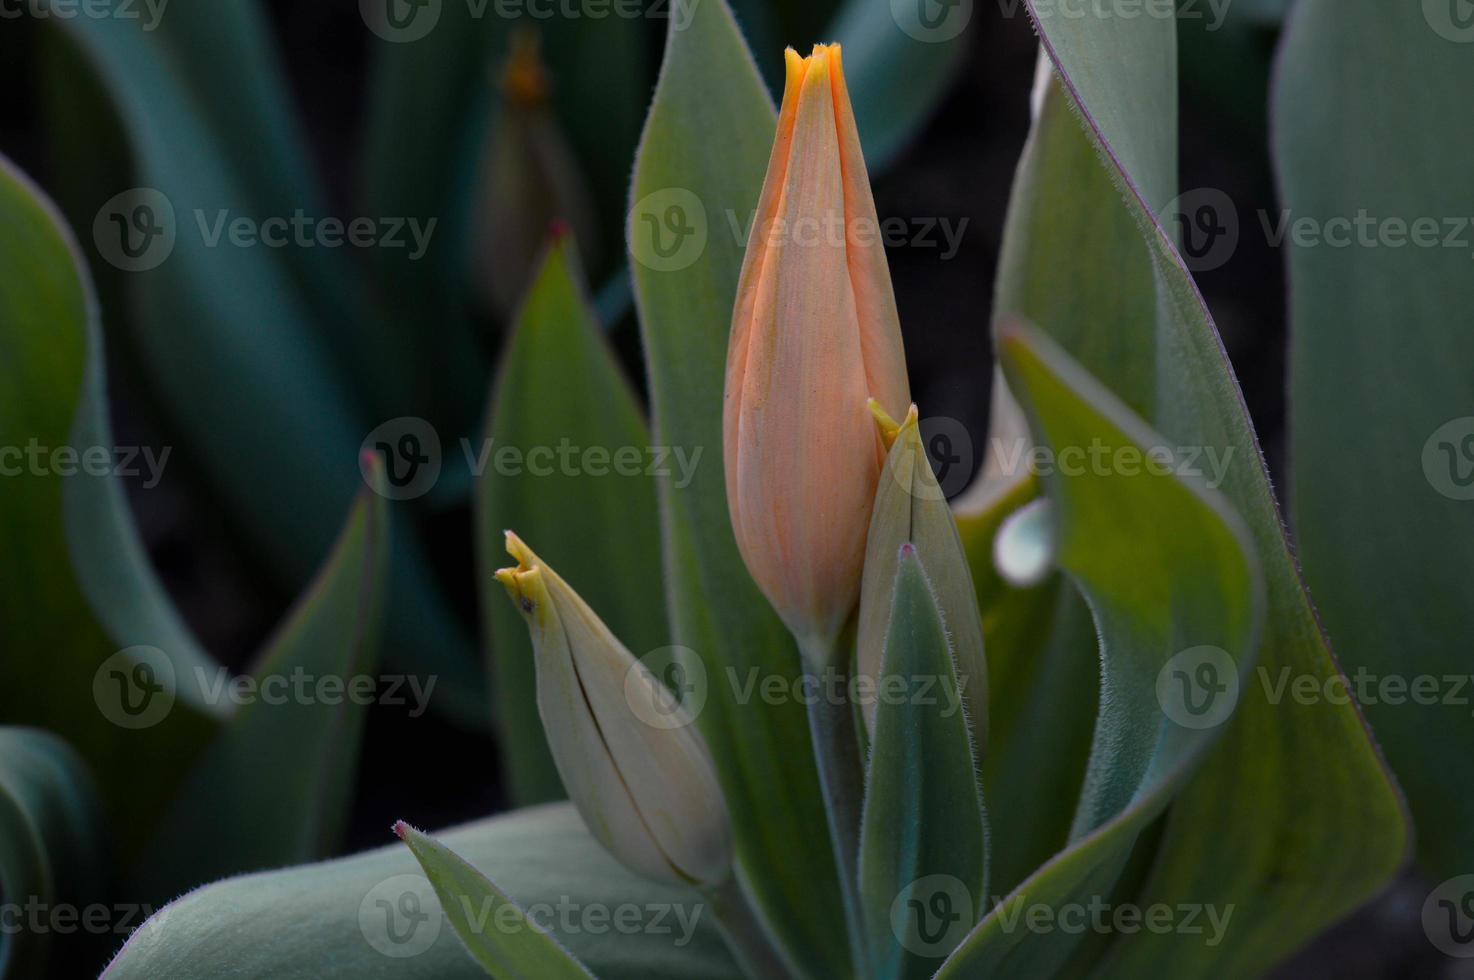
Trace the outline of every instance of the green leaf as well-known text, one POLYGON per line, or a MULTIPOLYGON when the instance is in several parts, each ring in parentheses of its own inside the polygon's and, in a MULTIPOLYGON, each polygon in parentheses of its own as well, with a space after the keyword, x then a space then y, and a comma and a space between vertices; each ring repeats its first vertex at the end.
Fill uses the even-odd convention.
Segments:
POLYGON ((0 936, 0 970, 11 980, 80 974, 88 965, 80 948, 88 945, 81 936, 57 942, 51 929, 32 930, 26 927, 34 920, 21 909, 35 902, 43 916, 66 908, 79 909, 102 896, 106 847, 105 823, 90 777, 81 759, 59 738, 37 729, 0 727, 0 887, 9 911, 7 926, 0 936))
POLYGON ((73 240, 49 202, 6 160, 0 157, 0 261, 7 273, 0 280, 0 446, 6 447, 5 506, 0 512, 0 551, 25 572, 0 591, 0 633, 32 643, 31 653, 0 657, 0 714, 10 723, 33 725, 62 734, 99 776, 101 793, 125 849, 133 847, 212 726, 208 707, 185 694, 174 711, 172 696, 152 718, 126 714, 117 682, 125 683, 141 668, 134 647, 155 647, 147 669, 177 676, 210 663, 180 621, 149 566, 113 475, 118 460, 102 414, 102 358, 89 286, 73 240), (81 465, 90 456, 92 474, 81 465))
POLYGON ((934 588, 923 566, 926 556, 913 544, 901 546, 879 679, 879 691, 896 690, 879 697, 868 765, 860 850, 860 885, 873 956, 881 978, 929 978, 979 916, 987 888, 987 818, 977 778, 977 760, 958 682, 958 665, 934 588), (951 902, 950 884, 975 914, 958 919, 949 944, 932 938, 931 901, 944 893, 951 902))
POLYGON ((913 138, 954 79, 968 49, 970 34, 966 29, 973 16, 972 3, 928 4, 924 1, 897 3, 893 0, 848 0, 838 13, 825 35, 842 45, 847 81, 868 170, 873 174, 882 171, 913 138))
POLYGON ((760 698, 737 701, 752 680, 797 683, 802 671, 794 642, 752 581, 736 548, 726 502, 722 460, 721 401, 730 319, 745 242, 728 227, 732 215, 740 226, 754 213, 775 129, 777 115, 724 0, 702 0, 685 30, 670 30, 660 79, 636 163, 629 230, 636 299, 640 311, 656 442, 690 453, 702 450, 704 463, 684 488, 665 478, 660 485, 666 580, 674 641, 694 651, 706 675, 708 695, 697 720, 717 762, 733 821, 740 862, 756 904, 793 959, 813 976, 845 976, 848 956, 833 858, 811 840, 827 826, 811 753, 794 749, 810 742, 805 709, 794 697, 773 705, 760 698), (662 222, 678 212, 693 235, 673 239, 662 222))
MULTIPOLYGON (((1155 384, 1149 420, 1174 445, 1198 454, 1198 471, 1208 473, 1246 521, 1270 596, 1259 670, 1223 743, 1175 803, 1139 903, 1188 899, 1236 907, 1230 944, 1210 951, 1193 935, 1119 937, 1110 953, 1109 970, 1129 975, 1166 970, 1190 970, 1211 954, 1214 972, 1257 973, 1372 895, 1403 861, 1409 832, 1399 795, 1354 705, 1270 703, 1274 679, 1284 675, 1332 685, 1342 678, 1315 620, 1284 536, 1277 507, 1246 410, 1210 316, 1163 221, 1189 200, 1174 207, 1176 160, 1176 23, 1160 18, 1077 19, 1049 15, 1038 22, 1044 47, 1063 74, 1041 98, 1066 98, 1111 180, 1123 191, 1124 206, 1115 220, 1132 222, 1144 235, 1156 288, 1155 302, 1138 310, 1140 319, 1155 325, 1151 347, 1123 347, 1116 362, 1097 357, 1090 368, 1106 386, 1135 396, 1143 363, 1151 363, 1155 384), (1224 815, 1239 810, 1252 799, 1254 819, 1224 821, 1224 815), (1315 828, 1306 834, 1285 834, 1289 826, 1315 828)), ((1073 349, 1088 323, 1071 320, 1089 313, 1079 306, 1072 312, 1037 316, 1038 325, 1073 349)), ((1055 187, 1055 194, 1073 200, 1084 173, 1055 187)))
POLYGON ((387 499, 365 487, 350 512, 339 539, 320 572, 258 658, 246 678, 231 678, 223 667, 212 675, 201 671, 181 680, 181 687, 195 688, 200 699, 229 701, 238 685, 246 698, 203 756, 176 798, 140 864, 139 875, 151 896, 175 894, 190 884, 240 872, 318 859, 339 847, 350 810, 364 719, 378 688, 377 667, 388 540, 387 499))
MULTIPOLYGON (((638 658, 669 644, 661 589, 660 534, 650 435, 634 393, 591 312, 573 267, 576 261, 571 241, 554 242, 526 296, 506 349, 492 399, 483 471, 476 484, 478 565, 483 608, 487 622, 503 755, 513 800, 525 804, 563 797, 563 790, 547 747, 536 705, 533 651, 524 620, 492 573, 508 563, 503 532, 510 528, 539 549, 638 658)), ((658 461, 677 475, 701 461, 682 458, 658 461)))
POLYGON ((943 978, 1001 975, 1046 976, 1066 964, 1080 935, 1072 931, 1040 931, 1024 925, 1039 907, 1060 911, 1108 895, 1127 864, 1137 838, 1166 807, 1223 732, 1237 699, 1230 692, 1247 680, 1263 616, 1263 588, 1242 523, 1219 495, 1174 474, 1177 461, 1155 434, 1058 347, 1034 329, 1006 323, 999 328, 1000 360, 1039 440, 1059 458, 1070 449, 1097 445, 1117 467, 1061 466, 1047 484, 1057 523, 1058 559, 1089 602, 1101 639, 1101 698, 1094 743, 1068 846, 998 904, 937 975, 943 978), (1179 673, 1196 678, 1205 667, 1213 676, 1203 698, 1174 699, 1171 684, 1179 673), (1169 463, 1154 470, 1141 465, 1151 452, 1169 463))
MULTIPOLYGON (((360 486, 357 450, 374 425, 366 419, 428 412, 402 385, 427 375, 404 368, 411 362, 401 349, 376 342, 388 336, 355 304, 332 260, 302 257, 334 252, 325 248, 235 247, 229 237, 228 222, 240 218, 292 220, 299 209, 311 218, 327 217, 290 145, 292 126, 281 105, 253 5, 234 2, 169 12, 153 31, 126 17, 57 17, 111 95, 131 141, 135 170, 147 196, 91 202, 98 215, 93 237, 105 260, 124 265, 118 221, 146 214, 165 234, 130 241, 145 246, 140 270, 128 272, 134 309, 128 336, 181 443, 174 454, 176 464, 198 468, 235 528, 293 589, 305 583, 333 539, 340 515, 360 486), (263 175, 251 174, 240 163, 262 156, 272 162, 263 175), (281 479, 260 478, 267 464, 281 479), (285 141, 255 153, 254 145, 285 141)), ((437 703, 467 727, 484 727, 483 687, 470 644, 436 586, 417 538, 405 533, 396 544, 390 650, 408 666, 441 678, 437 703)), ((375 218, 410 217, 403 212, 379 212, 375 218)))
POLYGON ((435 890, 438 901, 467 950, 490 976, 546 978, 550 980, 588 980, 593 976, 548 933, 539 928, 513 900, 486 876, 440 842, 400 822, 394 829, 416 857, 435 890))
MULTIPOLYGON (((202 976, 250 976, 289 980, 469 980, 486 976, 445 923, 439 900, 412 854, 398 841, 392 846, 324 863, 229 879, 202 887, 170 904, 134 934, 102 976, 110 980, 194 980, 202 976)), ((572 805, 562 804, 524 810, 437 833, 436 838, 505 890, 506 895, 603 980, 736 980, 740 975, 727 954, 709 906, 693 892, 648 883, 622 868, 588 835, 572 805)))
POLYGON ((1072 582, 1056 573, 1032 588, 1014 588, 999 578, 994 565, 994 542, 1001 524, 1040 492, 1035 479, 1024 478, 991 500, 958 502, 957 522, 978 595, 986 644, 991 705, 989 751, 981 761, 984 786, 990 797, 1008 802, 989 813, 993 839, 1008 844, 991 852, 989 875, 995 894, 1006 894, 1067 843, 1072 815, 1089 754, 1099 689, 1098 643, 1090 612, 1072 582))
POLYGON ((1328 233, 1325 239, 1286 237, 1291 279, 1291 496, 1301 559, 1321 617, 1408 798, 1418 825, 1419 857, 1439 878, 1474 868, 1474 787, 1448 776, 1449 751, 1474 739, 1469 709, 1443 701, 1451 679, 1468 674, 1468 655, 1449 639, 1474 632, 1474 507, 1470 476, 1474 463, 1474 337, 1467 326, 1474 295, 1468 248, 1443 248, 1451 219, 1474 215, 1474 195, 1468 177, 1474 142, 1463 95, 1474 86, 1474 60, 1441 5, 1305 1, 1292 14, 1275 94, 1274 142, 1287 216, 1328 233), (1421 218, 1424 238, 1400 248, 1382 234, 1406 234, 1421 218), (1352 247, 1334 247, 1339 221, 1357 241, 1352 247), (1377 223, 1363 233, 1350 228, 1361 213, 1377 223), (1396 148, 1395 152, 1367 153, 1367 145, 1396 148))

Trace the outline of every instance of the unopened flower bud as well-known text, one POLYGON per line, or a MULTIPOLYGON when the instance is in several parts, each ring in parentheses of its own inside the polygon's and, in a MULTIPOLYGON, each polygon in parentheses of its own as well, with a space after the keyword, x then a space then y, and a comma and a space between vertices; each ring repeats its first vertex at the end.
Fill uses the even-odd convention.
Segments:
POLYGON ((877 218, 844 79, 839 47, 819 45, 807 59, 787 51, 787 83, 775 141, 739 283, 727 360, 723 430, 728 505, 738 545, 753 578, 819 668, 857 601, 871 506, 885 451, 864 406, 869 395, 898 415, 910 401, 901 333, 877 218))
POLYGON ((529 625, 536 663, 538 707, 555 764, 569 794, 592 834, 620 861, 639 875, 658 881, 709 888, 729 878, 733 862, 729 814, 707 746, 693 724, 649 724, 641 718, 669 717, 682 710, 651 672, 616 637, 574 590, 509 530, 506 548, 519 565, 495 572, 529 625), (633 705, 634 698, 649 698, 651 704, 633 705))

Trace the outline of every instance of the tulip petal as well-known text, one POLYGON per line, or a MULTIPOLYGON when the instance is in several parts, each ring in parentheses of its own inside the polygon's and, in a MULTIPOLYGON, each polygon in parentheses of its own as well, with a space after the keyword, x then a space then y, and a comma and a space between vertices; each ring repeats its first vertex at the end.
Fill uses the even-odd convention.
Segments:
POLYGON ((904 364, 904 352, 898 313, 877 214, 844 73, 840 45, 830 45, 827 50, 839 144, 844 196, 848 264, 860 329, 860 338, 868 390, 893 417, 899 417, 911 400, 906 372, 885 369, 888 365, 904 364))

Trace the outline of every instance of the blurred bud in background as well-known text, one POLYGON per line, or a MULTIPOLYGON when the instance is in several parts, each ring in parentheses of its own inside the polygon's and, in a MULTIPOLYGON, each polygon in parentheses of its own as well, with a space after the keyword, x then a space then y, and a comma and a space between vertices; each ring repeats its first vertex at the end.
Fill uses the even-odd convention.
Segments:
POLYGON ((552 101, 553 80, 542 60, 540 36, 533 27, 514 32, 507 60, 499 72, 497 110, 482 156, 471 271, 473 288, 484 313, 502 320, 511 315, 530 281, 550 227, 561 224, 571 227, 586 265, 592 262, 597 233, 595 215, 586 181, 554 113, 552 101))

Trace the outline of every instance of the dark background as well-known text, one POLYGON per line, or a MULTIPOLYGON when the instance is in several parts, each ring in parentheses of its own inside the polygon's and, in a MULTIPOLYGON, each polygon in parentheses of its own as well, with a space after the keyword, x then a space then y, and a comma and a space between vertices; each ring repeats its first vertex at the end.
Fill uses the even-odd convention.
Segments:
MULTIPOLYGON (((1025 18, 1001 16, 1003 5, 979 0, 970 31, 970 53, 953 86, 912 144, 884 173, 874 174, 879 217, 931 215, 967 223, 959 252, 945 261, 939 248, 896 247, 890 257, 916 399, 927 414, 963 420, 979 449, 984 445, 991 360, 989 332, 993 277, 1014 169, 1026 136, 1037 43, 1025 18)), ((1182 189, 1213 187, 1226 191, 1238 207, 1244 234, 1228 264, 1198 276, 1235 368, 1279 487, 1285 402, 1285 298, 1283 258, 1258 232, 1258 210, 1278 211, 1269 164, 1266 103, 1276 31, 1272 24, 1212 33, 1182 23, 1182 189)), ((131 495, 147 542, 169 590, 205 646, 226 663, 239 668, 266 637, 293 598, 267 584, 184 468, 170 467, 158 489, 131 495)), ((501 807, 494 745, 484 737, 458 731, 429 715, 411 721, 403 708, 374 707, 369 716, 349 850, 382 845, 395 818, 432 828, 479 816, 501 807), (481 771, 483 780, 440 773, 432 760, 443 755, 456 759, 456 772, 481 771)), ((369 41, 352 0, 270 0, 270 9, 299 113, 338 213, 346 213, 358 163, 369 41)), ((1383 976, 1397 969, 1419 972, 1418 900, 1396 892, 1376 910, 1332 934, 1283 975, 1383 976)), ((45 25, 7 19, 0 28, 0 149, 47 188, 53 170, 33 54, 45 25)), ((125 358, 110 350, 111 390, 119 444, 164 445, 137 372, 125 358)), ((469 515, 452 514, 437 528, 436 553, 446 582, 460 581, 467 620, 475 619, 469 515)), ((800 48, 820 39, 833 2, 819 2, 788 17, 783 40, 800 48)), ((637 371, 637 342, 629 318, 614 327, 616 341, 637 371)), ((656 21, 648 76, 653 87, 663 23, 656 21)))

